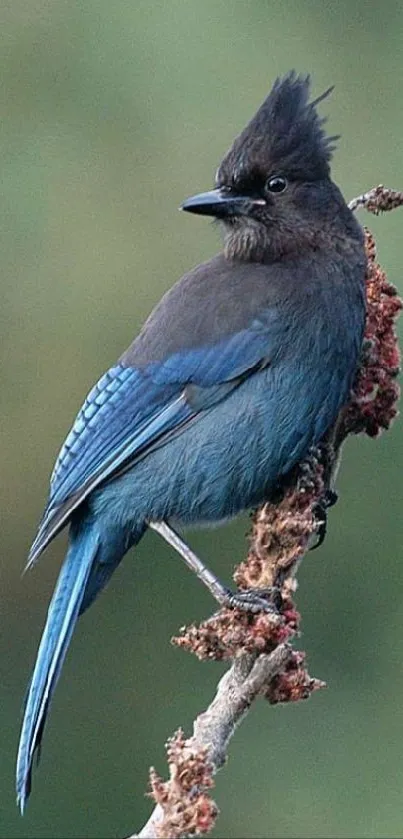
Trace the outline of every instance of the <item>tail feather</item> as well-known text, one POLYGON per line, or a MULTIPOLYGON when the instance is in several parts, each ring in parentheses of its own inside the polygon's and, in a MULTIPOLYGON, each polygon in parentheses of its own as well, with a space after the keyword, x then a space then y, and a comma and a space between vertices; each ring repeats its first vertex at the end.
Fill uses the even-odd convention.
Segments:
POLYGON ((37 659, 27 695, 17 760, 17 802, 22 813, 30 793, 32 768, 36 751, 39 757, 40 746, 49 706, 80 611, 87 583, 99 546, 99 537, 95 529, 83 529, 81 533, 77 533, 72 540, 49 607, 47 619, 37 655, 37 659))
POLYGON ((83 614, 94 601, 102 589, 105 587, 121 559, 121 555, 118 555, 118 559, 114 562, 110 561, 107 563, 98 562, 94 563, 89 576, 82 601, 80 607, 79 615, 83 614))

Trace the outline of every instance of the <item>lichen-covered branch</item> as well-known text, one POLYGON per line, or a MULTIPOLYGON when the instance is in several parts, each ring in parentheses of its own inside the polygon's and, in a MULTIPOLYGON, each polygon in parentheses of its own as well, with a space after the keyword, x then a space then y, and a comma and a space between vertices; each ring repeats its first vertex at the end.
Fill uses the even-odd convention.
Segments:
POLYGON ((290 663, 294 654, 289 644, 281 644, 269 655, 244 655, 236 659, 231 667, 220 680, 215 697, 208 709, 195 720, 192 737, 185 741, 182 731, 177 732, 167 745, 170 779, 164 783, 152 768, 151 773, 152 794, 158 805, 150 819, 141 831, 139 837, 163 837, 169 839, 173 837, 198 835, 209 832, 219 811, 206 792, 214 785, 213 774, 225 763, 228 744, 237 726, 256 697, 269 689, 274 680, 290 663))
POLYGON ((403 192, 388 188, 382 185, 378 185, 367 192, 351 200, 348 205, 351 211, 355 211, 360 208, 364 208, 368 211, 376 215, 394 209, 403 205, 403 192))
MULTIPOLYGON (((254 614, 234 608, 223 608, 201 624, 183 629, 173 643, 196 654, 200 659, 231 660, 232 666, 220 681, 215 698, 206 711, 196 719, 192 736, 187 740, 179 730, 167 745, 169 780, 164 783, 152 769, 150 774, 151 794, 157 806, 138 836, 151 838, 164 837, 171 839, 206 834, 212 829, 218 810, 210 795, 214 773, 224 764, 229 740, 255 698, 262 696, 271 703, 297 701, 308 697, 325 683, 309 676, 305 664, 305 654, 292 649, 291 641, 299 632, 300 617, 293 599, 297 587, 296 574, 300 561, 315 541, 321 541, 325 533, 328 508, 335 502, 334 481, 344 440, 350 434, 365 433, 373 438, 389 427, 397 412, 399 355, 395 326, 402 302, 377 261, 373 235, 366 229, 367 272, 366 279, 367 307, 366 329, 361 361, 349 403, 342 411, 332 432, 293 473, 276 502, 267 503, 253 514, 248 557, 235 569, 234 578, 240 589, 257 588, 268 592, 268 596, 277 606, 276 610, 254 614)), ((352 210, 362 207, 375 214, 403 205, 403 193, 379 186, 349 202, 352 210)))

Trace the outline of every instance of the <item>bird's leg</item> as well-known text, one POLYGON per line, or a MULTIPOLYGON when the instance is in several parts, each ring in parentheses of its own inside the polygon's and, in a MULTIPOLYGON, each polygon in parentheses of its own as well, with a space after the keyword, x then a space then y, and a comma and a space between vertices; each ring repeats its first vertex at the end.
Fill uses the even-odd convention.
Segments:
POLYGON ((254 613, 261 611, 270 612, 277 612, 281 605, 281 596, 278 589, 250 589, 243 591, 233 592, 223 584, 199 558, 173 528, 164 522, 149 522, 148 526, 159 534, 169 544, 175 549, 184 560, 188 566, 198 577, 208 589, 220 606, 235 607, 254 613))

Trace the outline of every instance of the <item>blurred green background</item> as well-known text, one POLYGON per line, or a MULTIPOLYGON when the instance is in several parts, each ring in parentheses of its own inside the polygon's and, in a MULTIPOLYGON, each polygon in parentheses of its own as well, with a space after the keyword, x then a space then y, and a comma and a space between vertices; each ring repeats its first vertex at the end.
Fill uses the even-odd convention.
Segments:
MULTIPOLYGON (((151 533, 125 561, 106 592, 80 623, 57 691, 45 739, 43 756, 26 816, 22 821, 14 805, 14 764, 23 697, 66 538, 61 537, 34 572, 21 579, 25 557, 45 501, 52 461, 87 390, 128 344, 161 294, 186 270, 218 249, 217 232, 205 221, 176 212, 185 196, 209 187, 222 154, 267 93, 275 76, 293 67, 313 74, 314 94, 335 83, 335 94, 322 107, 332 133, 342 133, 332 172, 348 198, 380 182, 403 189, 402 141, 403 7, 402 2, 249 2, 172 0, 168 2, 4 0, 0 7, 1 185, 1 323, 2 357, 0 682, 1 686, 0 833, 2 837, 124 837, 142 825, 152 806, 144 795, 150 763, 165 774, 164 741, 180 724, 189 733, 192 719, 209 702, 223 666, 199 662, 169 644, 179 626, 211 614, 212 600, 175 555, 151 533)), ((329 688, 301 705, 273 708, 258 702, 232 742, 228 766, 218 775, 215 796, 222 812, 215 837, 403 837, 403 665, 402 462, 403 422, 377 442, 357 438, 348 442, 339 480, 340 502, 331 514, 329 536, 323 549, 308 556, 301 570, 298 604, 304 616, 302 645, 308 652, 311 673, 328 681, 329 688)), ((245 550, 246 518, 218 530, 192 535, 193 545, 226 581, 245 550)), ((376 234, 381 261, 402 292, 403 212, 378 219, 365 218, 376 234)))

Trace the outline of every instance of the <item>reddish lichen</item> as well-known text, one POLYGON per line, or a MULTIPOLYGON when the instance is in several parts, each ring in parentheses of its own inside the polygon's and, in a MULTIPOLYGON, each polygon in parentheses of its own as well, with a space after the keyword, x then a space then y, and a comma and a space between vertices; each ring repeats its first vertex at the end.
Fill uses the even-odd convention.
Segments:
POLYGON ((163 811, 163 817, 158 826, 158 836, 162 839, 179 839, 186 836, 200 836, 211 831, 218 813, 218 808, 206 792, 214 786, 212 764, 208 761, 207 749, 196 747, 191 740, 185 740, 183 732, 179 729, 166 745, 170 777, 168 781, 163 781, 152 767, 150 772, 151 795, 155 802, 160 805, 163 811))
POLYGON ((277 503, 266 503, 252 515, 253 524, 250 539, 250 547, 247 558, 235 569, 234 580, 240 589, 280 587, 284 596, 290 592, 284 586, 285 580, 289 580, 290 576, 307 550, 310 539, 318 528, 318 520, 315 510, 325 491, 323 476, 323 465, 313 456, 296 470, 295 479, 285 491, 281 500, 277 503))
POLYGON ((224 608, 198 626, 194 624, 181 630, 181 635, 173 640, 175 644, 196 654, 199 659, 227 660, 243 653, 270 653, 281 643, 291 639, 298 631, 299 614, 290 605, 289 611, 282 611, 282 615, 272 612, 260 612, 255 614, 239 609, 224 608))
POLYGON ((400 355, 396 332, 396 320, 402 308, 402 301, 398 296, 396 288, 388 281, 385 273, 376 260, 376 248, 374 236, 366 229, 367 272, 366 283, 367 311, 366 325, 361 364, 358 371, 351 399, 340 425, 340 433, 343 439, 350 433, 364 432, 371 437, 377 437, 382 430, 389 428, 397 413, 397 407, 400 391, 396 378, 399 371, 400 355))
POLYGON ((305 652, 294 651, 291 659, 285 668, 283 672, 274 677, 264 694, 271 704, 275 704, 289 702, 294 702, 309 698, 311 694, 315 691, 326 687, 326 683, 320 680, 310 677, 305 666, 305 652))

